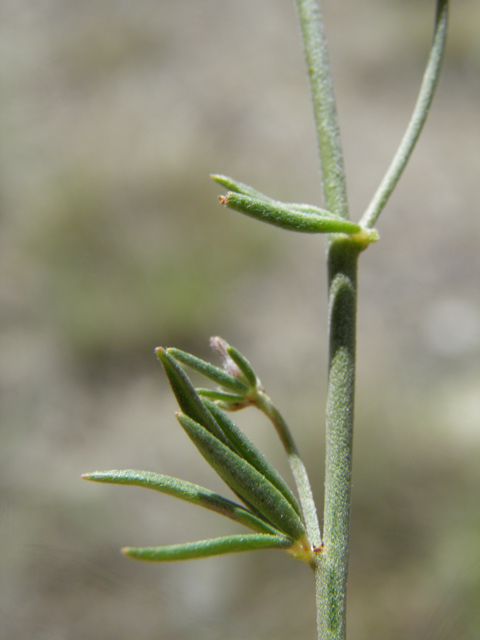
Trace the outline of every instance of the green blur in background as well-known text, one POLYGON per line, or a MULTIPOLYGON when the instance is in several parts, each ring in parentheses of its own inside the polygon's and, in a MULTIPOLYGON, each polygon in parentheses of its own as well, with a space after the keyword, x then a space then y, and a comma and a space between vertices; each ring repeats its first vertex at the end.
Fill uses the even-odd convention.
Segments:
MULTIPOLYGON (((0 639, 5 640, 161 639, 166 640, 308 640, 316 635, 312 573, 283 554, 269 551, 172 565, 143 565, 121 557, 119 547, 170 544, 236 532, 234 524, 151 492, 81 483, 80 474, 100 468, 140 468, 176 476, 224 493, 222 485, 175 423, 175 403, 152 350, 158 345, 175 346, 209 359, 208 336, 221 335, 248 357, 289 422, 309 470, 320 508, 323 491, 323 416, 326 384, 327 298, 323 239, 275 230, 220 207, 210 173, 225 173, 285 201, 321 203, 314 126, 294 4, 291 0, 71 1, 4 0, 1 6, 0 195, 0 639)), ((480 257, 479 179, 480 175, 480 6, 473 0, 454 2, 445 64, 428 123, 407 169, 378 226, 382 239, 360 259, 357 405, 348 622, 351 640, 476 640, 480 635, 480 257)), ((349 0, 324 3, 345 152, 352 218, 358 220, 395 151, 414 104, 430 42, 434 6, 426 0, 349 0)), ((287 464, 269 424, 248 410, 234 417, 288 479, 287 464)))

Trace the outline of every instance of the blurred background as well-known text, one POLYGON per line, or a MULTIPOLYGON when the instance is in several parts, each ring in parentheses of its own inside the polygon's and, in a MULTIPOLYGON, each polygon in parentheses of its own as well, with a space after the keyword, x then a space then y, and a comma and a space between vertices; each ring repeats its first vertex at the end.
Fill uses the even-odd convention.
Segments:
MULTIPOLYGON (((236 532, 234 523, 153 492, 81 482, 80 473, 97 469, 138 468, 174 475, 229 495, 174 421, 175 404, 153 350, 156 345, 175 346, 209 359, 208 337, 220 334, 252 360, 263 382, 289 421, 309 469, 321 511, 326 370, 327 297, 323 239, 278 231, 220 207, 210 172, 225 173, 281 200, 322 203, 313 120, 294 4, 291 0, 202 1, 2 0, 1 22, 0 321, 0 637, 5 640, 84 640, 313 639, 315 635, 313 580, 308 568, 279 552, 269 551, 169 565, 147 565, 122 558, 120 547, 168 544, 236 532)), ((349 638, 357 640, 473 640, 480 637, 480 221, 480 4, 474 0, 453 2, 449 40, 443 74, 427 125, 407 170, 379 222, 381 241, 363 254, 360 263, 357 408, 349 595, 349 638)), ((352 219, 359 219, 395 151, 414 105, 431 37, 434 3, 426 0, 347 0, 324 3, 346 160, 352 219)), ((270 426, 253 409, 234 417, 290 480, 283 453, 270 426)))

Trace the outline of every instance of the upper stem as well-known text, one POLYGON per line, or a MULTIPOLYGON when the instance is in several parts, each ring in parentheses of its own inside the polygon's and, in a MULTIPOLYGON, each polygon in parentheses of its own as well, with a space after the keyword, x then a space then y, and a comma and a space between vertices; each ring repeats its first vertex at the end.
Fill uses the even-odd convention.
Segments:
POLYGON ((297 0, 297 6, 302 33, 310 83, 316 126, 322 174, 324 199, 326 209, 347 219, 349 216, 343 156, 334 91, 323 21, 320 5, 316 0, 297 0))
MULTIPOLYGON (((356 280, 359 245, 346 237, 332 236, 328 244, 330 348, 328 401, 327 406, 327 439, 323 551, 318 552, 315 564, 318 640, 346 640, 346 587, 349 531, 355 361, 356 301, 356 280)), ((323 21, 318 0, 296 0, 302 32, 312 94, 322 172, 325 205, 328 210, 345 218, 349 218, 345 174, 337 113, 323 21)))

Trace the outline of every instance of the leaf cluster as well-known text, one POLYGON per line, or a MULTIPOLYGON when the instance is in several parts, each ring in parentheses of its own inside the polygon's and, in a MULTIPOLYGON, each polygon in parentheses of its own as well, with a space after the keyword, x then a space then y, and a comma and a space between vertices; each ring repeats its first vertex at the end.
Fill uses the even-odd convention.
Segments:
POLYGON ((98 482, 129 485, 152 489, 216 512, 249 528, 256 533, 222 537, 188 543, 156 547, 126 547, 121 551, 131 558, 154 561, 168 561, 189 559, 259 549, 284 549, 294 557, 308 562, 312 561, 312 550, 307 538, 304 520, 298 501, 282 477, 255 445, 228 416, 224 409, 236 409, 255 404, 257 395, 262 389, 260 381, 250 364, 238 351, 219 338, 212 338, 211 343, 223 360, 223 368, 217 367, 192 355, 177 349, 156 348, 156 354, 164 369, 180 409, 176 414, 177 420, 201 454, 243 504, 238 503, 189 482, 157 473, 129 469, 125 470, 98 471, 83 475, 84 479, 98 482), (195 389, 182 366, 187 367, 217 384, 217 389, 195 389))

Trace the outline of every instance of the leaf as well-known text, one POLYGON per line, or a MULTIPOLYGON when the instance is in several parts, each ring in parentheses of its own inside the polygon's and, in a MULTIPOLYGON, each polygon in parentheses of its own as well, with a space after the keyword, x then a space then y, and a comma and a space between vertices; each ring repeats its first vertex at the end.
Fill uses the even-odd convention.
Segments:
POLYGON ((164 475, 151 472, 128 469, 122 470, 98 471, 83 475, 82 478, 90 481, 113 484, 129 485, 151 489, 197 505, 216 512, 256 531, 263 533, 277 535, 278 531, 240 505, 204 488, 186 481, 164 475))
POLYGON ((247 534, 245 535, 235 535, 222 537, 190 543, 181 544, 159 547, 146 547, 142 548, 128 547, 122 549, 122 553, 131 558, 139 560, 163 562, 201 558, 224 554, 266 549, 287 549, 294 543, 289 537, 260 534, 247 534))
POLYGON ((206 460, 227 484, 245 501, 250 504, 278 529, 286 534, 294 540, 302 538, 305 533, 305 529, 301 519, 287 500, 273 484, 263 476, 249 463, 225 445, 208 431, 189 417, 183 414, 176 414, 180 423, 206 460))
POLYGON ((255 445, 223 411, 213 403, 204 398, 204 403, 226 435, 229 440, 234 446, 236 451, 263 476, 269 480, 273 486, 277 488, 287 500, 300 517, 301 512, 298 503, 294 495, 284 480, 268 460, 255 445))
POLYGON ((208 378, 220 386, 239 393, 245 393, 248 389, 247 385, 233 376, 229 375, 226 371, 183 351, 175 348, 168 348, 167 353, 175 358, 179 362, 200 374, 208 378))
POLYGON ((223 442, 227 446, 231 446, 225 435, 204 405, 201 399, 187 376, 181 367, 171 355, 162 347, 157 347, 156 353, 163 366, 176 399, 182 412, 201 425, 223 442))
POLYGON ((317 215, 325 217, 329 217, 336 220, 340 217, 339 216, 325 209, 320 208, 310 204, 298 203, 284 203, 284 205, 290 209, 304 213, 312 215, 317 215))
POLYGON ((242 373, 245 377, 247 381, 252 388, 257 388, 258 379, 252 367, 246 358, 236 349, 233 346, 229 345, 227 347, 227 352, 230 357, 238 367, 242 373))
POLYGON ((338 219, 337 215, 331 212, 309 204, 299 203, 283 203, 270 197, 243 183, 226 176, 218 174, 211 174, 211 178, 230 191, 249 196, 256 199, 266 201, 275 204, 283 204, 289 209, 309 214, 327 216, 338 219))
POLYGON ((359 225, 327 211, 315 215, 292 208, 284 203, 273 201, 273 202, 230 191, 227 195, 219 197, 220 202, 226 206, 256 219, 288 230, 309 233, 335 233, 358 234, 363 230, 359 225))
POLYGON ((250 401, 246 401, 244 396, 240 396, 232 394, 230 394, 220 391, 202 388, 197 388, 196 390, 199 395, 203 398, 208 398, 212 400, 217 400, 223 403, 225 409, 232 410, 239 408, 243 408, 246 404, 250 404, 250 401))
POLYGON ((234 192, 250 196, 251 197, 269 202, 276 202, 273 199, 245 184, 234 180, 230 177, 218 174, 211 174, 211 178, 219 184, 223 186, 228 190, 234 192))

